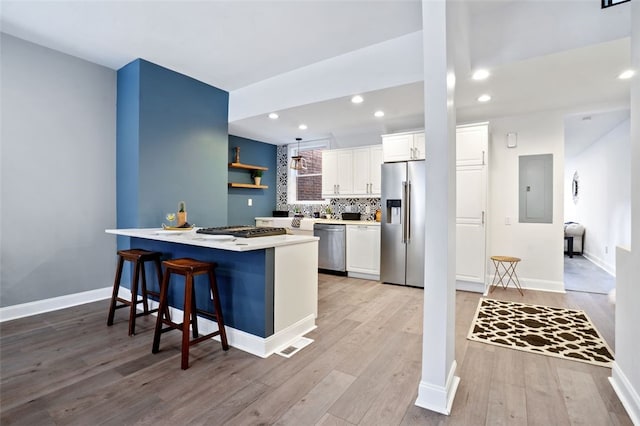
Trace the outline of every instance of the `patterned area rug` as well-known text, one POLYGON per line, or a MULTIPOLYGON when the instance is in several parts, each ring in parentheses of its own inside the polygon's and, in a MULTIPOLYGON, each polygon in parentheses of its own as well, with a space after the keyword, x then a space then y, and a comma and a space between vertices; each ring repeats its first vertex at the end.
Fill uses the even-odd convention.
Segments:
POLYGON ((482 298, 479 302, 475 317, 470 328, 467 338, 471 340, 510 348, 535 353, 583 362, 610 368, 614 358, 613 353, 597 331, 584 311, 511 302, 482 298))

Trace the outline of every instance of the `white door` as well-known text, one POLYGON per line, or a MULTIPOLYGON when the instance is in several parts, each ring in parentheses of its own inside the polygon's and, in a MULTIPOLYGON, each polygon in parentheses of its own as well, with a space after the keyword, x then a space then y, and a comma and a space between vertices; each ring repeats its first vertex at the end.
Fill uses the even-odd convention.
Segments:
POLYGON ((456 163, 458 166, 469 165, 481 165, 486 164, 488 160, 487 156, 488 140, 488 125, 475 125, 467 127, 458 127, 456 130, 456 163))
POLYGON ((384 162, 394 162, 411 160, 411 154, 413 146, 413 134, 402 134, 398 135, 393 135, 383 136, 383 156, 384 162))
POLYGON ((414 135, 413 158, 415 160, 424 160, 426 155, 425 144, 425 133, 417 133, 414 135))
POLYGON ((346 150, 337 150, 336 171, 338 190, 338 195, 353 195, 353 150, 348 149, 346 150))
POLYGON ((322 152, 322 197, 327 198, 334 197, 337 193, 337 151, 326 150, 322 152))
POLYGON ((457 185, 456 220, 456 279, 469 282, 485 283, 486 265, 486 250, 485 246, 486 234, 486 166, 479 165, 477 166, 458 166, 456 176, 457 185))
POLYGON ((365 195, 369 193, 370 183, 369 168, 370 170, 370 162, 369 155, 370 151, 368 147, 364 148, 359 148, 353 149, 353 194, 360 195, 365 195))
POLYGON ((380 225, 346 225, 346 245, 347 249, 346 258, 346 263, 347 271, 363 273, 374 275, 379 275, 380 263, 380 225))
POLYGON ((370 167, 369 171, 370 189, 370 197, 381 197, 381 168, 383 161, 383 150, 381 144, 376 146, 370 146, 370 167))

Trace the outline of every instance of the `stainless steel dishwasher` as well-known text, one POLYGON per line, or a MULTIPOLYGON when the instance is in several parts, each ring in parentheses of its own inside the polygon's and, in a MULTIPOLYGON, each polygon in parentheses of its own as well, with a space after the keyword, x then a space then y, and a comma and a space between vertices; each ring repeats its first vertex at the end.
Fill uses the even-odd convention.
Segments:
POLYGON ((319 237, 318 254, 318 269, 346 273, 346 249, 345 251, 346 238, 345 225, 333 224, 320 224, 316 223, 314 226, 314 236, 319 237))

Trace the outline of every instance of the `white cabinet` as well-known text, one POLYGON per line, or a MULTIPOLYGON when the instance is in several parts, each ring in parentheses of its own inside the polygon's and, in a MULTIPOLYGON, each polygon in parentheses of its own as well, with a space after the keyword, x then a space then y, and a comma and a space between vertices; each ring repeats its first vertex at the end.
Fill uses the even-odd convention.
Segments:
POLYGON ((380 197, 381 193, 381 175, 382 153, 382 145, 353 149, 353 194, 359 196, 376 197, 380 197))
POLYGON ((483 292, 486 281, 487 258, 486 254, 487 212, 488 124, 482 124, 458 127, 456 133, 456 164, 456 278, 459 289, 483 292))
POLYGON ((322 156, 322 197, 327 198, 352 197, 379 197, 381 192, 381 181, 382 147, 378 145, 350 149, 324 150, 322 156))
POLYGON ((420 160, 425 159, 425 137, 424 132, 410 132, 387 135, 382 135, 383 155, 384 162, 392 162, 416 160, 420 160))
POLYGON ((469 125, 456 127, 456 163, 458 166, 467 165, 485 165, 488 160, 488 127, 485 123, 480 125, 469 125))
POLYGON ((346 225, 346 268, 350 276, 378 279, 380 267, 380 225, 346 225))
POLYGON ((325 150, 322 154, 322 197, 327 198, 349 195, 353 193, 353 150, 349 149, 341 149, 339 150, 325 150))

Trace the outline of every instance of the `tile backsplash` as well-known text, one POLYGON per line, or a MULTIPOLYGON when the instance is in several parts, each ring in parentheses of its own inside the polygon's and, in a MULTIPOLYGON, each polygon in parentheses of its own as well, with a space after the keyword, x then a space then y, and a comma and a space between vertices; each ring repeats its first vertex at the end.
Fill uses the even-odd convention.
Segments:
POLYGON ((343 198, 331 199, 330 204, 287 204, 287 184, 288 150, 286 145, 279 145, 277 148, 277 184, 276 193, 278 210, 287 210, 292 214, 298 212, 308 217, 312 217, 314 212, 318 212, 322 218, 328 206, 331 206, 332 214, 338 219, 343 212, 360 212, 362 220, 374 220, 375 216, 375 211, 380 208, 380 198, 343 198), (367 214, 367 207, 369 212, 367 214))

